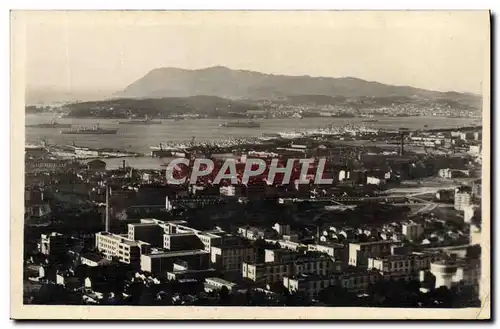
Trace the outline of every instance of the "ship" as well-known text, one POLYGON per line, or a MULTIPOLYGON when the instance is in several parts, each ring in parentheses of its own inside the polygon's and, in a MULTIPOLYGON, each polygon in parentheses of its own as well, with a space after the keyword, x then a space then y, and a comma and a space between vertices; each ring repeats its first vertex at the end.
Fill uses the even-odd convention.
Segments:
POLYGON ((281 138, 286 139, 294 139, 303 137, 303 134, 300 132, 295 131, 293 132, 280 132, 279 134, 281 138))
POLYGON ((116 134, 118 130, 119 129, 107 129, 99 128, 99 125, 95 125, 91 128, 85 127, 80 127, 75 129, 65 130, 61 131, 61 134, 95 134, 99 135, 106 134, 116 134))
POLYGON ((159 147, 149 147, 152 149, 151 154, 152 157, 162 158, 167 157, 178 157, 183 158, 187 156, 187 152, 184 148, 180 147, 173 147, 165 146, 162 144, 160 144, 159 147))
POLYGON ((31 125, 27 125, 26 127, 43 128, 70 128, 73 126, 70 124, 59 123, 54 120, 53 120, 49 123, 44 123, 31 125))
POLYGON ((261 124, 258 122, 253 121, 249 120, 250 121, 233 121, 227 122, 220 124, 220 127, 231 128, 229 127, 240 128, 257 128, 261 127, 261 124))
POLYGON ((374 123, 379 121, 375 119, 370 119, 372 120, 364 120, 361 122, 366 123, 374 123))
POLYGON ((145 119, 141 120, 131 120, 131 119, 128 121, 119 121, 118 124, 122 124, 137 125, 147 125, 158 124, 162 124, 162 122, 157 120, 152 120, 148 117, 146 115, 145 119))

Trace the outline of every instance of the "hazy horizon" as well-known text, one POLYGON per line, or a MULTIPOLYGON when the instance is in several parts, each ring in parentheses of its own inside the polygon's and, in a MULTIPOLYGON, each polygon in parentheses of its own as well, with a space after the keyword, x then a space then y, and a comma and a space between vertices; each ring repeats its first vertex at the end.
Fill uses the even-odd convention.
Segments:
POLYGON ((267 74, 339 78, 350 77, 391 85, 412 87, 445 92, 450 91, 480 94, 485 65, 488 25, 483 12, 353 12, 195 12, 135 12, 131 11, 89 12, 34 12, 20 12, 25 19, 26 55, 26 86, 31 90, 46 88, 67 93, 120 91, 155 68, 172 67, 190 70, 221 66, 237 70, 255 71, 267 74))

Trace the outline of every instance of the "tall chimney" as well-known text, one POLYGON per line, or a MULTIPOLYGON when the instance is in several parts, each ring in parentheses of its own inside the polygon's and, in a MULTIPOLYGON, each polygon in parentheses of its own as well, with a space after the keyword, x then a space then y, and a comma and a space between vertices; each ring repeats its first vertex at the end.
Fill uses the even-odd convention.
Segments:
POLYGON ((124 170, 126 167, 126 161, 124 160, 122 160, 122 166, 124 170))
POLYGON ((401 156, 404 155, 404 133, 401 133, 400 135, 401 139, 400 144, 401 142, 400 149, 400 154, 401 156))
POLYGON ((105 224, 105 230, 106 232, 110 232, 110 214, 109 195, 109 187, 110 186, 106 185, 105 194, 106 192, 106 205, 105 224))

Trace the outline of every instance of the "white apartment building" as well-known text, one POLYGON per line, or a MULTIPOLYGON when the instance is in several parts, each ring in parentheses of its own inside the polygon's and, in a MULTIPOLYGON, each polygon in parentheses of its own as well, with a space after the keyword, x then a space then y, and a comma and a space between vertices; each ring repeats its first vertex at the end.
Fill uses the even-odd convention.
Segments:
POLYGON ((430 263, 440 260, 444 257, 442 253, 435 252, 437 253, 415 253, 403 255, 392 255, 384 257, 376 257, 368 259, 368 270, 376 270, 386 277, 397 276, 404 276, 411 278, 418 276, 419 271, 426 270, 430 270, 430 263))
POLYGON ((481 155, 481 151, 482 151, 481 145, 470 145, 469 148, 469 154, 477 156, 481 155))
POLYGON ((463 210, 464 212, 464 223, 471 224, 473 217, 478 213, 480 209, 479 206, 474 205, 470 205, 466 207, 465 206, 463 210))
POLYGON ((391 241, 377 241, 373 242, 351 243, 349 245, 349 259, 348 263, 352 266, 362 267, 366 267, 368 263, 368 258, 373 257, 383 257, 391 254, 391 247, 394 243, 391 241))
POLYGON ((383 178, 372 176, 367 176, 367 184, 372 185, 379 185, 387 183, 385 182, 387 181, 383 178))
POLYGON ((352 271, 325 276, 319 275, 310 275, 304 274, 293 277, 283 277, 283 284, 291 293, 296 292, 301 292, 306 294, 311 300, 316 298, 321 291, 333 285, 337 285, 346 289, 352 292, 361 293, 366 291, 370 285, 381 279, 381 275, 375 272, 369 271, 352 271))
POLYGON ((238 285, 234 283, 217 277, 209 277, 211 278, 206 278, 205 281, 204 287, 207 292, 220 290, 224 287, 226 287, 231 293, 237 286, 238 285))
POLYGON ((271 284, 276 282, 280 282, 286 276, 291 276, 308 273, 313 274, 326 275, 341 270, 341 262, 333 262, 328 256, 318 256, 314 255, 303 259, 278 263, 274 262, 255 264, 243 263, 243 269, 242 273, 243 277, 248 279, 257 283, 271 284))
POLYGON ((403 223, 402 226, 402 233, 408 240, 412 241, 417 239, 420 238, 424 231, 423 225, 418 223, 413 222, 409 222, 407 223, 403 223))
POLYGON ((283 235, 289 235, 291 234, 291 230, 290 225, 286 224, 275 223, 273 227, 272 227, 278 234, 283 235))
POLYGON ((333 257, 335 261, 340 260, 346 260, 348 256, 348 249, 345 245, 337 243, 333 243, 329 244, 312 244, 308 245, 308 250, 311 251, 315 251, 326 254, 331 257, 333 257))
POLYGON ((460 189, 456 189, 455 193, 454 202, 454 207, 456 210, 463 211, 464 209, 472 204, 472 197, 470 192, 468 191, 463 191, 460 189))
POLYGON ((449 168, 443 168, 445 169, 440 169, 438 172, 438 176, 442 178, 451 179, 452 177, 452 170, 449 168))
POLYGON ((104 254, 106 258, 111 259, 115 257, 121 262, 131 264, 139 264, 140 262, 141 255, 149 252, 151 248, 150 244, 142 241, 129 240, 128 235, 113 234, 108 232, 99 232, 95 235, 96 239, 96 246, 98 250, 104 254))

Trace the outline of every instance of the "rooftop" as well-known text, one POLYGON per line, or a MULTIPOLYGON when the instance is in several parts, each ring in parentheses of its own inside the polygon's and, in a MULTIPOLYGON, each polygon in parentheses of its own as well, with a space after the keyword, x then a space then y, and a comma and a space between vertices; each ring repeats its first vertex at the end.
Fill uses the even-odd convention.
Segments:
POLYGON ((166 258, 175 257, 190 256, 208 254, 210 253, 206 251, 201 249, 197 250, 190 250, 178 251, 160 252, 142 255, 144 256, 152 258, 166 258))
POLYGON ((81 257, 92 261, 97 262, 101 261, 104 257, 101 256, 101 255, 94 253, 85 253, 87 254, 83 254, 81 257))
POLYGON ((139 223, 130 223, 127 225, 137 227, 143 227, 158 226, 158 224, 153 222, 149 223, 143 222, 139 223))
POLYGON ((214 277, 209 277, 211 278, 206 278, 205 280, 207 283, 214 282, 225 285, 232 286, 236 286, 236 283, 231 282, 223 279, 222 278, 214 277))
POLYGON ((372 241, 366 242, 350 243, 350 245, 358 245, 362 246, 373 245, 394 244, 394 242, 392 241, 388 241, 382 240, 380 241, 372 241))
POLYGON ((182 274, 201 273, 210 272, 216 272, 216 270, 212 268, 208 269, 196 270, 186 270, 174 271, 170 271, 167 273, 182 274))
POLYGON ((196 232, 184 232, 180 233, 175 233, 169 234, 165 233, 164 236, 176 237, 179 236, 191 236, 196 235, 196 232))

